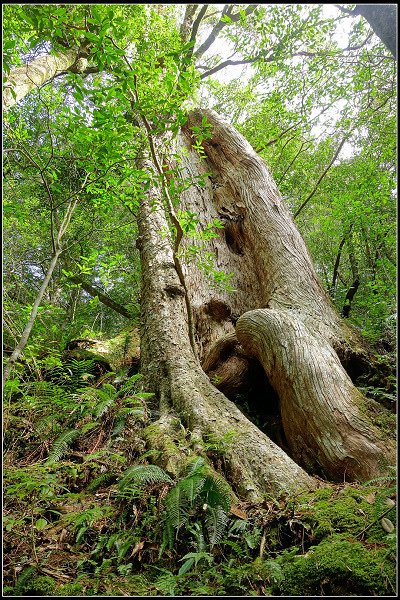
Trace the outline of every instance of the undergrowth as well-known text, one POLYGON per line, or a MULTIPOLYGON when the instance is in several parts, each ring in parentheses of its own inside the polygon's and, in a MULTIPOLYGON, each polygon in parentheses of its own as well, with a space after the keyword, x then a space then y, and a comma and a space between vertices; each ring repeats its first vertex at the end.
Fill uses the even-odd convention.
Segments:
POLYGON ((187 460, 176 476, 152 462, 157 453, 146 447, 142 433, 151 421, 146 395, 140 388, 140 374, 120 383, 113 372, 92 378, 90 362, 80 365, 69 363, 58 367, 57 380, 27 381, 15 377, 5 389, 4 536, 4 594, 11 596, 174 596, 254 596, 395 595, 396 523, 396 494, 395 475, 361 484, 323 485, 316 491, 286 498, 265 498, 263 502, 251 503, 238 500, 223 477, 221 456, 230 440, 208 440, 184 448, 187 460))

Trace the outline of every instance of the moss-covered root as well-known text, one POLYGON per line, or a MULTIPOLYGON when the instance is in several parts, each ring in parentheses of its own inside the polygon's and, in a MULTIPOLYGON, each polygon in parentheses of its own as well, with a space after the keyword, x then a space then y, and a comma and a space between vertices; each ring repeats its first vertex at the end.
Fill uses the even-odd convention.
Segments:
POLYGON ((298 556, 284 567, 282 573, 283 577, 278 590, 274 590, 282 595, 295 596, 338 596, 355 595, 363 596, 378 595, 395 595, 394 583, 395 579, 395 566, 384 560, 387 550, 367 548, 359 542, 343 540, 336 536, 331 536, 303 555, 298 556))
POLYGON ((142 434, 147 446, 150 450, 154 450, 158 453, 154 456, 153 461, 172 475, 176 476, 182 471, 182 465, 186 464, 188 458, 183 448, 179 444, 179 439, 180 433, 176 428, 177 419, 169 414, 165 414, 161 418, 144 429, 142 434))

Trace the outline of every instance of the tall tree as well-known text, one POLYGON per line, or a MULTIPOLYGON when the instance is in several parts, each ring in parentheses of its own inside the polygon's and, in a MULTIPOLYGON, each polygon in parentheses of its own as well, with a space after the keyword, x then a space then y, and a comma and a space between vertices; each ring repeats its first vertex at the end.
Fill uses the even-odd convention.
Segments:
MULTIPOLYGON (((337 49, 321 48, 316 32, 320 26, 329 31, 330 26, 313 7, 306 15, 301 5, 272 8, 269 22, 264 8, 227 5, 216 15, 206 7, 186 8, 183 23, 174 26, 174 9, 165 15, 147 5, 133 8, 136 25, 128 8, 88 7, 82 25, 73 24, 89 42, 88 64, 104 73, 100 86, 91 91, 74 79, 74 98, 82 104, 85 92, 91 99, 87 109, 93 121, 108 126, 107 103, 118 107, 124 118, 137 127, 136 170, 130 183, 142 189, 136 198, 142 271, 141 366, 147 388, 158 399, 163 429, 169 414, 177 414, 195 439, 232 432, 236 440, 226 452, 227 475, 241 494, 250 498, 315 485, 313 473, 332 479, 367 479, 384 471, 386 465, 394 460, 394 449, 381 441, 379 432, 367 415, 366 400, 354 386, 344 364, 350 373, 354 362, 369 359, 361 338, 340 318, 320 282, 301 235, 266 166, 244 137, 215 112, 205 109, 187 111, 182 108, 198 84, 200 70, 204 79, 229 65, 253 63, 262 72, 266 63, 283 64, 294 57, 338 54, 337 49), (254 377, 254 365, 263 365, 257 379, 264 404, 273 404, 282 430, 280 447, 245 416, 234 402, 254 377), (223 31, 241 56, 224 60, 207 54, 223 31), (197 42, 200 25, 209 24, 204 42, 197 42), (130 14, 130 39, 126 39, 124 15, 130 14), (290 28, 283 27, 285 12, 290 19, 290 28)), ((111 155, 116 150, 108 145, 106 151, 111 155)))

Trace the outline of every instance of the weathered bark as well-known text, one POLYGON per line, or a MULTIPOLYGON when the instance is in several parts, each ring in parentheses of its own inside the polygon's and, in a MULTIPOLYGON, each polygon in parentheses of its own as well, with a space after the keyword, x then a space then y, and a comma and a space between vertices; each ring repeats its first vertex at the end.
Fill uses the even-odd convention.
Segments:
POLYGON ((69 71, 73 71, 75 66, 82 72, 86 65, 78 65, 79 53, 77 49, 65 50, 64 54, 42 56, 20 67, 13 68, 9 74, 4 84, 3 95, 3 110, 7 110, 17 103, 29 93, 32 89, 37 88, 61 73, 69 71))
POLYGON ((150 189, 152 202, 142 202, 139 224, 139 248, 141 253, 143 282, 141 303, 142 313, 141 344, 141 361, 147 389, 154 392, 160 400, 163 411, 171 405, 190 430, 196 430, 204 436, 211 433, 222 438, 229 431, 236 431, 236 438, 224 457, 229 472, 228 477, 238 491, 246 497, 262 497, 266 491, 277 494, 283 491, 296 490, 314 486, 315 482, 275 444, 260 431, 220 392, 213 386, 194 356, 189 340, 184 290, 175 269, 171 242, 162 233, 168 225, 158 189, 150 189))
POLYGON ((353 385, 351 380, 344 370, 332 346, 321 335, 316 335, 302 321, 301 315, 294 311, 262 309, 244 313, 237 325, 238 339, 249 354, 259 359, 279 397, 283 427, 292 454, 307 470, 329 478, 342 480, 367 479, 384 467, 385 457, 385 446, 377 437, 377 432, 360 411, 363 401, 362 395, 353 385))
POLYGON ((189 153, 183 176, 204 175, 206 187, 194 186, 183 194, 182 206, 200 216, 203 225, 219 217, 226 225, 220 237, 209 241, 208 249, 213 252, 218 267, 234 274, 235 293, 215 290, 202 271, 190 265, 186 265, 186 282, 196 320, 196 331, 200 344, 200 356, 204 367, 219 338, 225 339, 234 333, 236 316, 244 315, 238 322, 237 335, 248 354, 258 357, 279 397, 284 430, 293 458, 310 471, 334 479, 368 479, 382 471, 386 462, 394 461, 394 449, 379 442, 379 433, 369 421, 362 396, 353 385, 336 355, 347 357, 365 353, 361 339, 341 319, 319 281, 304 242, 265 165, 242 136, 213 112, 204 110, 191 113, 182 141, 189 153), (201 160, 190 144, 190 126, 199 126, 204 115, 213 126, 212 138, 203 142, 206 160, 201 160), (263 319, 257 319, 257 328, 251 327, 251 319, 254 309, 262 309, 263 319))

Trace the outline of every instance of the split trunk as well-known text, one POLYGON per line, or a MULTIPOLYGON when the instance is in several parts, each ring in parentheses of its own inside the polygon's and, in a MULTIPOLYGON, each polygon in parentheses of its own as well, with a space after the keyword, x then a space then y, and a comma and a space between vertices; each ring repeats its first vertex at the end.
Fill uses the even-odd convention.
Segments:
POLYGON ((186 287, 178 277, 171 239, 164 234, 169 226, 160 189, 154 186, 142 204, 139 225, 143 280, 142 296, 141 364, 147 386, 160 401, 161 420, 168 412, 177 414, 196 440, 232 432, 233 440, 224 457, 228 478, 240 494, 250 498, 313 487, 315 474, 331 480, 366 480, 384 471, 386 465, 394 461, 394 450, 382 441, 380 433, 368 417, 364 398, 354 385, 344 366, 350 371, 354 362, 364 351, 361 340, 339 317, 319 281, 304 242, 264 163, 242 136, 213 111, 200 110, 192 112, 178 142, 186 149, 180 171, 182 179, 194 182, 181 196, 181 208, 197 215, 203 227, 217 218, 225 224, 218 237, 208 241, 206 250, 212 253, 216 268, 232 275, 233 292, 220 289, 210 276, 210 272, 185 259, 188 240, 182 241, 181 260, 186 287), (191 127, 200 125, 204 115, 212 126, 212 137, 202 142, 206 156, 202 159, 192 147, 191 127), (190 300, 197 344, 196 353, 190 346, 186 294, 190 300))

